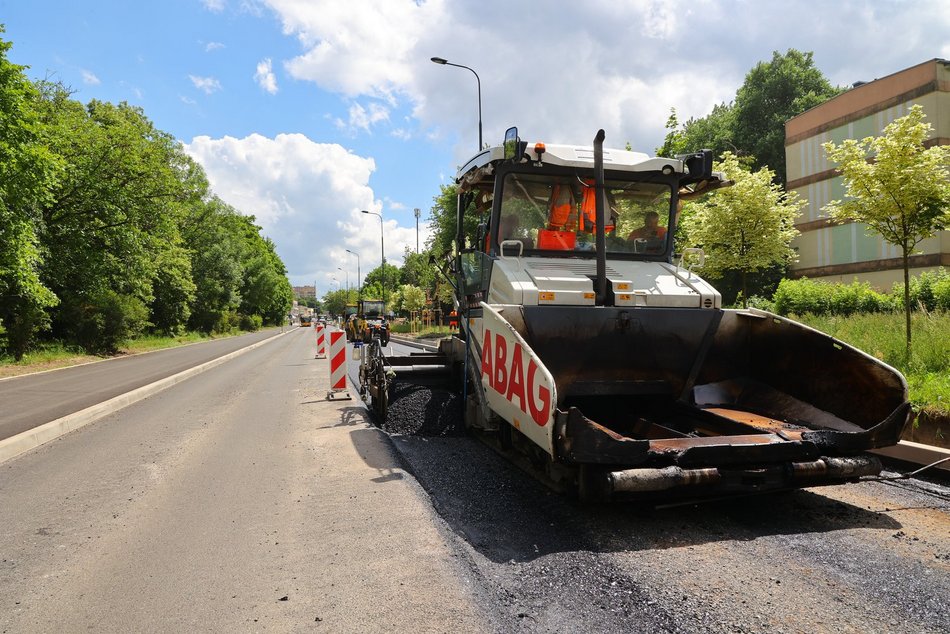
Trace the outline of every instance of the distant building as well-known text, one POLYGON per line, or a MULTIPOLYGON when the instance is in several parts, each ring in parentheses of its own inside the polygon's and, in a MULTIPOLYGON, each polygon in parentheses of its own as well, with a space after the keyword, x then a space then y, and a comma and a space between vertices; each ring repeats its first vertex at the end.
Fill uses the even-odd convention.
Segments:
POLYGON ((292 287, 294 295, 299 299, 316 299, 316 293, 315 286, 308 286, 294 286, 292 287))
MULTIPOLYGON (((791 266, 790 277, 808 277, 849 283, 856 278, 882 290, 889 290, 894 283, 902 280, 902 261, 899 247, 888 244, 876 235, 870 236, 865 225, 852 222, 840 225, 831 225, 822 209, 829 201, 845 197, 843 181, 827 160, 821 144, 830 140, 839 145, 845 139, 859 139, 880 134, 891 121, 907 114, 912 105, 920 103, 934 132, 927 145, 950 145, 950 61, 935 59, 867 83, 859 82, 850 90, 788 121, 786 127, 787 190, 796 192, 808 201, 796 226, 802 234, 792 243, 799 253, 799 261, 791 266)), ((911 256, 911 275, 942 266, 950 266, 950 231, 943 231, 917 245, 918 254, 911 256)))

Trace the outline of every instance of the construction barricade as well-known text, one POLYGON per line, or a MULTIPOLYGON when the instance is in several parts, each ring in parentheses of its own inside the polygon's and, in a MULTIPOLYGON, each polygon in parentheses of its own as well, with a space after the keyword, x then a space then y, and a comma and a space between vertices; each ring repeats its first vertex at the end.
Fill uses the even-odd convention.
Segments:
POLYGON ((315 358, 319 359, 326 358, 327 355, 326 350, 326 327, 323 325, 318 323, 315 328, 316 332, 316 351, 315 358))
POLYGON ((333 399, 338 394, 343 394, 342 398, 347 399, 352 399, 347 389, 346 374, 346 344, 345 333, 341 331, 332 331, 329 333, 330 361, 330 389, 327 394, 327 400, 333 399))

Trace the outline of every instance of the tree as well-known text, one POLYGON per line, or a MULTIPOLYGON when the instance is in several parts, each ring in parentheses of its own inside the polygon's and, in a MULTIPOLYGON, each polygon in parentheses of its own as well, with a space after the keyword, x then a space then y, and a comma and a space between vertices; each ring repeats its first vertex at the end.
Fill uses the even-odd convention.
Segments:
POLYGON ((404 284, 401 288, 402 300, 402 309, 410 313, 421 310, 425 305, 426 296, 424 291, 419 287, 408 284, 404 284))
POLYGON ((398 286, 401 274, 398 267, 387 262, 384 270, 381 265, 372 270, 365 276, 363 286, 363 293, 364 297, 369 298, 382 299, 382 295, 373 295, 367 294, 377 287, 381 291, 385 281, 385 292, 388 295, 394 292, 398 286))
POLYGON ((704 149, 712 149, 714 156, 719 157, 727 150, 736 150, 732 141, 734 112, 732 104, 717 104, 709 115, 698 119, 692 118, 679 128, 675 108, 671 108, 671 113, 666 125, 668 132, 665 138, 664 145, 656 149, 656 156, 671 157, 704 149))
POLYGON ((841 93, 843 89, 834 87, 814 65, 812 53, 789 49, 784 56, 774 51, 771 62, 760 62, 747 73, 744 83, 737 92, 733 108, 732 137, 736 147, 756 158, 752 168, 757 169, 767 166, 773 171, 773 178, 784 187, 786 170, 784 142, 786 121, 819 104, 841 93))
POLYGON ((909 257, 918 243, 950 225, 950 147, 937 145, 925 150, 924 142, 931 134, 931 125, 923 121, 924 115, 921 105, 913 105, 909 113, 886 126, 881 136, 864 138, 860 141, 847 139, 840 146, 830 142, 822 144, 829 159, 837 164, 843 178, 848 199, 844 201, 834 200, 823 208, 837 221, 853 220, 864 223, 887 242, 901 248, 903 262, 906 352, 909 359, 911 340, 909 257))
POLYGON ((440 255, 451 252, 453 242, 456 235, 457 211, 457 204, 458 186, 454 184, 441 185, 439 194, 433 198, 433 203, 428 220, 431 232, 426 244, 426 248, 435 254, 440 255))
POLYGON ((430 252, 427 250, 417 253, 412 251, 407 247, 405 251, 404 259, 404 263, 400 271, 400 282, 403 284, 409 284, 424 289, 429 289, 433 287, 436 275, 438 274, 434 266, 430 261, 430 252))
POLYGON ((189 328, 206 332, 220 332, 230 330, 237 318, 236 313, 241 301, 240 290, 243 282, 244 270, 242 263, 244 246, 241 233, 237 229, 240 222, 237 211, 216 197, 199 211, 200 219, 188 225, 183 237, 191 257, 193 279, 196 287, 189 328))
POLYGON ((805 201, 800 199, 796 192, 784 193, 781 187, 772 182, 773 174, 767 167, 755 172, 745 171, 732 153, 726 152, 714 169, 723 171, 735 184, 731 187, 719 190, 694 203, 688 203, 689 213, 684 212, 684 227, 689 245, 702 247, 707 255, 706 268, 713 277, 732 270, 741 274, 743 305, 748 298, 748 274, 777 264, 793 261, 797 256, 790 246, 791 240, 799 234, 793 223, 805 201))
MULTIPOLYGON (((665 127, 668 131, 664 139, 664 144, 660 147, 656 148, 655 152, 656 156, 672 158, 679 154, 685 153, 685 133, 679 126, 675 108, 671 108, 669 116, 665 127)), ((626 149, 629 151, 633 149, 628 141, 626 149)))
POLYGON ((187 251, 180 247, 170 247, 161 252, 156 263, 157 272, 153 284, 153 299, 149 307, 151 323, 157 331, 167 335, 178 335, 186 326, 191 314, 191 306, 195 299, 196 287, 191 276, 191 262, 187 251))
MULTIPOLYGON (((52 314, 55 334, 80 342, 91 352, 112 352, 127 336, 134 336, 149 324, 148 306, 155 306, 154 285, 163 284, 166 297, 190 293, 191 279, 158 271, 164 252, 181 247, 179 222, 186 209, 207 192, 206 181, 194 171, 175 137, 156 129, 140 109, 124 103, 117 105, 94 100, 85 106, 71 98, 68 90, 60 84, 39 82, 43 141, 64 161, 65 168, 49 200, 42 207, 42 247, 49 254, 43 266, 43 280, 63 301, 52 314), (181 284, 183 288, 171 289, 167 284, 181 284)), ((167 320, 160 328, 175 328, 167 320)))
POLYGON ((4 334, 3 347, 19 361, 29 347, 35 334, 50 323, 47 310, 58 303, 58 298, 41 279, 40 271, 44 261, 40 241, 41 218, 38 211, 49 199, 61 169, 61 162, 48 149, 40 138, 39 120, 36 110, 38 91, 23 73, 24 67, 10 63, 6 55, 12 44, 0 39, 0 334, 4 334))
POLYGON ((322 303, 326 312, 332 315, 341 315, 345 313, 345 308, 348 303, 346 290, 342 289, 332 291, 328 291, 322 299, 322 303))

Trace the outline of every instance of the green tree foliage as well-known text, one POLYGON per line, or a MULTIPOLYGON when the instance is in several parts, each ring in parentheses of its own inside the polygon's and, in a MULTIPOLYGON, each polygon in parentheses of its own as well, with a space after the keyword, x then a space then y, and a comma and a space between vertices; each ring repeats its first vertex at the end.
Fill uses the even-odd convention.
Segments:
POLYGON ((425 306, 426 298, 425 292, 420 287, 407 284, 401 285, 401 298, 402 300, 400 308, 405 312, 410 313, 421 310, 425 306))
POLYGON ((385 293, 387 301, 398 289, 401 276, 400 268, 387 262, 385 268, 381 265, 372 270, 365 276, 363 286, 363 294, 364 298, 382 299, 385 293))
POLYGON ((733 120, 734 110, 732 104, 717 104, 708 116, 700 118, 692 118, 679 128, 675 108, 671 109, 671 113, 666 126, 668 130, 663 147, 655 149, 657 156, 671 157, 708 148, 718 157, 727 151, 735 151, 735 146, 732 141, 733 135, 733 120))
POLYGON ((667 134, 663 146, 657 148, 657 155, 669 157, 706 148, 712 150, 717 157, 730 150, 742 164, 753 170, 769 167, 773 172, 775 181, 785 186, 785 121, 841 93, 842 89, 832 86, 814 65, 812 53, 790 49, 783 55, 774 51, 771 61, 759 63, 748 72, 732 103, 715 105, 710 115, 691 119, 679 127, 675 109, 671 109, 671 115, 667 122, 667 134))
POLYGON ((86 106, 70 99, 67 90, 58 84, 42 83, 42 108, 45 141, 67 166, 52 193, 52 199, 43 208, 43 245, 49 254, 44 265, 44 277, 63 302, 52 314, 55 331, 80 342, 92 352, 112 352, 123 342, 113 338, 134 335, 148 325, 148 312, 143 319, 140 308, 154 303, 153 285, 160 272, 157 267, 163 253, 179 245, 178 226, 183 204, 201 194, 189 189, 190 182, 182 179, 178 166, 185 162, 179 145, 172 136, 156 129, 139 108, 93 101, 86 106))
POLYGON ((326 313, 333 315, 344 315, 345 307, 349 303, 345 289, 337 289, 339 290, 330 291, 325 294, 322 300, 322 304, 326 313))
POLYGON ((842 89, 834 87, 814 65, 812 53, 790 49, 783 55, 774 51, 771 61, 759 63, 748 72, 744 82, 737 92, 733 108, 732 135, 735 146, 755 158, 753 169, 770 168, 776 181, 784 187, 786 170, 784 145, 786 121, 841 93, 842 89))
POLYGON ((216 197, 211 200, 202 216, 200 224, 192 226, 184 236, 185 243, 191 254, 193 276, 196 285, 195 300, 189 324, 190 328, 207 332, 226 332, 231 329, 236 313, 241 301, 240 291, 244 274, 242 259, 244 248, 240 215, 234 209, 216 197))
POLYGON ((706 269, 715 277, 731 270, 741 274, 743 303, 749 297, 747 279, 748 274, 774 265, 793 261, 796 256, 789 243, 799 233, 794 227, 794 221, 805 201, 800 200, 796 192, 786 193, 772 181, 773 173, 767 167, 752 173, 742 168, 735 156, 727 151, 714 168, 724 172, 735 185, 715 192, 694 203, 688 203, 689 213, 684 213, 684 227, 689 245, 702 247, 706 254, 706 269))
POLYGON ((400 282, 403 284, 409 284, 424 289, 434 288, 434 284, 437 273, 434 264, 430 263, 430 252, 426 250, 419 253, 412 251, 407 247, 405 251, 404 259, 404 263, 400 271, 400 282))
POLYGON ((176 335, 182 332, 191 315, 191 307, 194 303, 196 287, 192 277, 191 262, 188 251, 181 247, 172 247, 160 253, 156 262, 156 273, 152 287, 153 298, 149 306, 150 320, 157 332, 167 335, 176 335))
POLYGON ((256 329, 263 322, 280 323, 293 300, 286 270, 270 241, 262 236, 254 221, 210 195, 206 175, 172 136, 156 128, 139 107, 95 101, 84 105, 72 99, 68 88, 49 81, 29 82, 21 67, 9 63, 6 54, 11 45, 0 40, 0 327, 0 347, 20 358, 39 329, 51 325, 51 337, 79 344, 92 352, 113 353, 124 341, 147 329, 170 334, 179 332, 187 324, 196 329, 223 331, 240 324, 256 329))
MULTIPOLYGON (((458 186, 454 184, 440 186, 440 192, 433 200, 433 205, 430 211, 429 224, 432 231, 426 245, 427 249, 438 258, 444 257, 445 254, 452 253, 457 230, 458 186)), ((473 213, 466 213, 465 221, 467 226, 464 235, 474 235, 478 217, 473 213)), ((474 211, 473 207, 466 212, 474 211)))
POLYGON ((831 142, 823 144, 829 160, 837 164, 843 178, 848 199, 844 201, 833 201, 824 208, 832 218, 840 221, 851 220, 861 222, 889 243, 900 247, 903 261, 906 349, 909 356, 911 348, 909 258, 918 243, 950 225, 950 146, 937 145, 927 149, 923 143, 931 135, 932 129, 919 105, 913 105, 908 114, 890 123, 879 137, 868 137, 859 141, 848 139, 838 146, 831 142))
POLYGON ((24 74, 24 67, 13 64, 6 58, 12 43, 0 40, 0 346, 19 360, 30 345, 36 332, 48 325, 47 309, 55 305, 59 300, 41 278, 40 273, 43 262, 39 231, 41 224, 40 208, 49 200, 50 192, 60 173, 61 162, 42 143, 39 119, 36 110, 38 92, 24 74))

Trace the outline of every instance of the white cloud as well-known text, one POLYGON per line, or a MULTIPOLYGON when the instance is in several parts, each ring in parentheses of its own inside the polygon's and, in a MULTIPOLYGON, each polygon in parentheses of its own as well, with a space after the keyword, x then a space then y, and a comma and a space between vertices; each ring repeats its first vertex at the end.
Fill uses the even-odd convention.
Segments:
POLYGON ((226 0, 202 0, 202 4, 210 11, 215 13, 219 13, 223 11, 226 5, 226 0))
POLYGON ((197 103, 195 100, 189 97, 182 95, 178 96, 182 102, 188 105, 196 105, 197 103))
POLYGON ((226 47, 224 43, 214 41, 208 42, 205 46, 205 52, 212 52, 216 50, 222 49, 226 47))
POLYGON ((243 213, 254 215, 264 234, 273 239, 294 283, 316 280, 325 284, 340 266, 352 266, 351 283, 356 279, 355 260, 345 252, 348 248, 360 254, 362 275, 379 265, 380 243, 380 222, 377 217, 361 213, 362 209, 383 213, 387 261, 401 262, 405 246, 415 246, 415 228, 399 227, 396 220, 388 218, 381 202, 376 201, 368 180, 376 168, 373 159, 356 155, 339 145, 314 142, 302 134, 279 134, 274 139, 254 134, 242 139, 227 137, 216 139, 200 135, 184 146, 185 150, 204 167, 214 193, 243 213))
POLYGON ((254 78, 261 88, 270 94, 276 94, 278 91, 277 80, 272 68, 272 62, 270 58, 266 58, 257 64, 256 70, 254 78))
POLYGON ((365 95, 392 100, 394 93, 410 85, 416 45, 426 32, 427 24, 431 24, 432 16, 440 13, 443 0, 431 0, 425 3, 403 0, 362 0, 358 11, 350 3, 328 0, 301 2, 294 0, 268 0, 267 4, 280 16, 285 34, 296 36, 307 52, 287 62, 286 66, 290 75, 298 79, 313 81, 325 88, 349 96, 365 95))
POLYGON ((91 71, 82 68, 81 73, 82 79, 85 84, 88 85, 96 86, 101 84, 101 80, 91 71))
POLYGON ((193 75, 189 75, 189 78, 195 87, 196 88, 209 95, 221 89, 222 87, 220 83, 216 78, 210 77, 202 77, 193 75))
POLYGON ((389 120, 389 113, 388 109, 378 103, 370 103, 368 107, 363 107, 361 104, 355 103, 350 106, 348 113, 348 121, 345 122, 340 119, 335 120, 337 127, 348 131, 352 134, 360 130, 369 133, 374 125, 389 120))
MULTIPOLYGON (((294 35, 306 51, 284 64, 289 74, 354 100, 367 97, 383 100, 390 111, 410 107, 415 124, 388 133, 398 137, 419 126, 419 135, 443 142, 450 131, 458 139, 457 161, 468 157, 477 139, 476 79, 468 70, 431 64, 434 55, 472 67, 481 79, 484 139, 498 142, 507 126, 517 124, 527 137, 588 144, 599 127, 620 144, 630 140, 636 149, 649 152, 662 143, 668 111, 675 106, 681 121, 707 115, 714 104, 732 100, 746 73, 756 64, 790 48, 814 52, 815 65, 836 85, 883 76, 939 55, 948 57, 950 18, 942 0, 920 0, 910 7, 905 3, 846 2, 830 4, 817 11, 812 0, 789 0, 780 4, 696 0, 686 11, 664 0, 547 0, 540 11, 536 3, 492 0, 471 3, 442 0, 363 0, 358 11, 335 0, 266 0, 288 35, 294 35)), ((349 129, 366 131, 375 124, 351 107, 349 129)))

